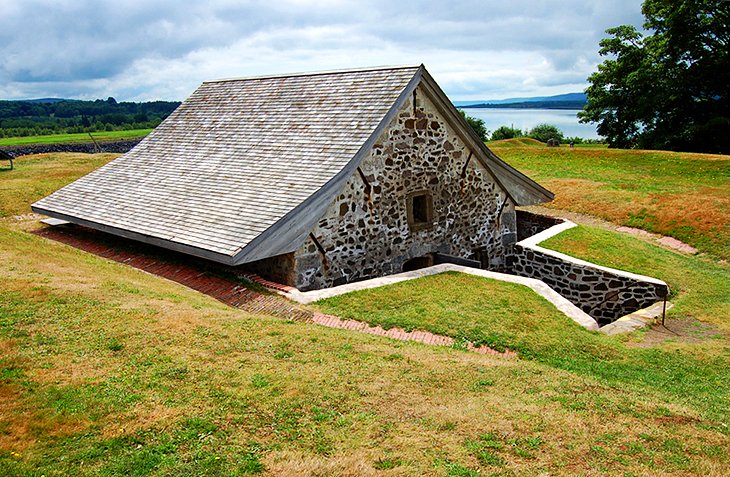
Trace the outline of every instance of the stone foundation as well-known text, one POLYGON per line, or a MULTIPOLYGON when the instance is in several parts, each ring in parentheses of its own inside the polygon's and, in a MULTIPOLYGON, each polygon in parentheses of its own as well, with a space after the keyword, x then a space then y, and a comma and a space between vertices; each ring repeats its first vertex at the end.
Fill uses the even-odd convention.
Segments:
POLYGON ((240 268, 242 271, 254 273, 274 282, 294 287, 296 275, 295 271, 296 265, 294 253, 289 253, 252 262, 246 264, 240 268))

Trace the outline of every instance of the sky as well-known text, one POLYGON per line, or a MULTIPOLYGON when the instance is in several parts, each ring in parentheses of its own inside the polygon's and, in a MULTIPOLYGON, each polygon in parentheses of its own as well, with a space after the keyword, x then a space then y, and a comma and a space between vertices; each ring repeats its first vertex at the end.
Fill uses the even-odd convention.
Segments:
POLYGON ((453 101, 551 95, 585 90, 588 77, 601 61, 597 47, 607 28, 623 24, 642 25, 641 0, 423 0, 326 0, 320 1, 286 0, 245 1, 241 0, 0 0, 0 99, 23 99, 47 97, 90 99, 113 97, 119 101, 184 100, 204 80, 223 78, 422 63, 453 101))

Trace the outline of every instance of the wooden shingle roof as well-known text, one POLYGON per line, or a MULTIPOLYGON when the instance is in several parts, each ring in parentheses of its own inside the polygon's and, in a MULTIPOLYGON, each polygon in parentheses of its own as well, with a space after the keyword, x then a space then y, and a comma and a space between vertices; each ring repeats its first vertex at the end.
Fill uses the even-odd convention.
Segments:
POLYGON ((237 264, 292 251, 299 246, 329 203, 329 199, 357 165, 359 155, 365 152, 391 118, 427 73, 422 66, 376 69, 204 82, 176 111, 131 151, 32 205, 34 211, 224 263, 237 264))

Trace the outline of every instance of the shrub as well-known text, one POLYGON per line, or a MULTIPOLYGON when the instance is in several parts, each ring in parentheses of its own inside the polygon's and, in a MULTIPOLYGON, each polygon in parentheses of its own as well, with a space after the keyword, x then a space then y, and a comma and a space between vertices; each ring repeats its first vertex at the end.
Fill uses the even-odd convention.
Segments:
POLYGON ((460 109, 459 111, 467 122, 477 134, 483 142, 488 140, 489 132, 486 128, 484 120, 470 116, 464 111, 460 109))
POLYGON ((530 131, 528 136, 532 138, 542 142, 546 142, 551 139, 555 139, 562 142, 564 137, 562 132, 556 126, 548 124, 543 123, 536 126, 530 131))
POLYGON ((565 137, 563 141, 564 143, 583 144, 585 140, 580 137, 576 136, 574 137, 565 137))
POLYGON ((518 128, 514 128, 507 126, 501 126, 492 133, 491 140, 497 140, 510 139, 523 136, 522 130, 518 128))

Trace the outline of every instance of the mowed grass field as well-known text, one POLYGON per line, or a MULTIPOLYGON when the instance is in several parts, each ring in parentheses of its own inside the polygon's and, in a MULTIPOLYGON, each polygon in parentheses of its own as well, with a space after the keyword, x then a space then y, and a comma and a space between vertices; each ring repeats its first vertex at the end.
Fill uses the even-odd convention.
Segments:
POLYGON ((727 317, 727 266, 706 257, 681 256, 630 237, 583 227, 549 245, 568 253, 595 254, 598 261, 611 262, 616 248, 635 270, 668 279, 678 306, 671 319, 700 319, 697 340, 675 339, 644 349, 648 333, 614 339, 583 330, 527 289, 452 273, 378 290, 382 297, 341 297, 353 304, 329 303, 330 310, 361 314, 361 320, 441 332, 518 350, 520 359, 501 359, 449 348, 401 342, 241 312, 172 282, 33 235, 38 219, 29 215, 29 203, 109 160, 113 155, 53 154, 18 158, 16 170, 0 173, 0 476, 83 475, 385 475, 389 476, 566 475, 728 475, 729 346, 727 317))
MULTIPOLYGON (((93 142, 88 133, 74 133, 72 134, 42 135, 38 136, 15 137, 9 138, 0 138, 0 146, 14 146, 44 144, 73 143, 86 142, 93 142)), ((109 131, 91 133, 95 141, 108 141, 139 138, 143 137, 150 133, 153 129, 141 129, 137 130, 109 131)))
POLYGON ((511 165, 524 172, 556 194, 555 200, 547 206, 596 216, 621 225, 626 225, 677 238, 703 251, 724 259, 730 258, 730 156, 652 151, 581 147, 548 148, 543 144, 527 138, 488 143, 489 147, 511 165))

